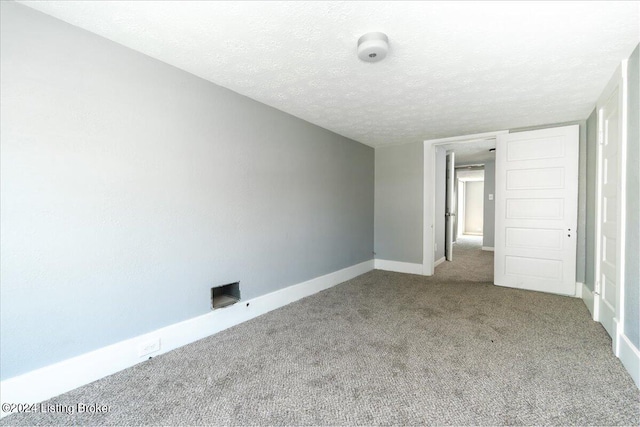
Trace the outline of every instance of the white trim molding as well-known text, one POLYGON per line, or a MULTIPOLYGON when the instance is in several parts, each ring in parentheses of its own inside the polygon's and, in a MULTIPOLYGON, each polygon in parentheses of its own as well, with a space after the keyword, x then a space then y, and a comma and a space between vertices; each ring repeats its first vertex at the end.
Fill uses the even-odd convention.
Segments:
POLYGON ((442 257, 436 261, 435 260, 434 267, 434 268, 438 266, 444 262, 445 260, 446 262, 446 257, 442 257))
POLYGON ((616 317, 613 320, 613 325, 612 329, 614 333, 613 332, 612 339, 612 350, 616 357, 620 358, 620 348, 619 344, 621 340, 622 332, 621 325, 616 317))
POLYGON ((423 266, 422 264, 394 261, 379 259, 375 259, 375 269, 404 273, 412 274, 423 275, 423 266))
POLYGON ((619 342, 619 354, 618 356, 625 367, 631 376, 637 387, 640 388, 640 350, 631 342, 627 336, 624 333, 619 335, 618 344, 619 342))
POLYGON ((482 246, 482 250, 487 251, 492 251, 492 252, 494 251, 494 247, 482 246))
POLYGON ((596 157, 596 212, 594 276, 596 282, 595 286, 594 319, 602 323, 612 339, 614 353, 619 356, 620 335, 623 331, 624 320, 625 284, 625 264, 626 233, 625 229, 626 221, 626 193, 625 189, 626 181, 627 119, 627 62, 626 58, 620 64, 611 78, 597 101, 596 106, 598 116, 597 129, 598 140, 596 157), (613 96, 617 96, 619 119, 619 131, 617 156, 618 166, 618 173, 613 178, 616 183, 616 190, 615 221, 617 225, 615 245, 615 281, 615 307, 611 307, 611 300, 607 304, 600 296, 603 287, 601 270, 604 235, 602 224, 605 210, 603 199, 604 171, 603 143, 605 134, 604 109, 611 101, 613 96))
POLYGON ((575 291, 574 297, 578 298, 582 298, 583 288, 584 288, 584 284, 580 282, 576 282, 575 291))
MULTIPOLYGON (((0 393, 3 402, 29 403, 33 404, 41 402, 127 368, 148 360, 149 356, 156 356, 191 343, 306 297, 344 282, 374 269, 374 260, 370 260, 249 300, 244 300, 233 305, 129 339, 14 377, 0 382, 0 393), (141 357, 142 350, 151 350, 141 357)), ((1 411, 0 418, 10 414, 1 411)))
POLYGON ((594 321, 598 321, 596 310, 596 302, 597 295, 592 291, 584 284, 582 284, 582 290, 581 297, 583 301, 588 309, 594 321))
MULTIPOLYGON (((612 337, 612 345, 614 354, 620 359, 623 365, 630 375, 638 388, 640 388, 640 351, 629 339, 620 328, 616 319, 614 322, 616 332, 615 337, 612 337)), ((594 293, 582 283, 582 299, 591 314, 594 321, 599 321, 598 306, 599 308, 599 294, 594 293)))
POLYGON ((425 143, 434 144, 444 144, 458 142, 464 143, 467 142, 473 142, 482 141, 486 139, 491 139, 496 137, 497 135, 509 133, 509 130, 501 130, 495 131, 481 133, 450 137, 428 140, 424 141, 425 143))
MULTIPOLYGON (((616 316, 621 326, 618 330, 624 332, 625 316, 625 302, 626 284, 625 280, 626 262, 626 207, 627 203, 626 198, 627 155, 628 111, 628 59, 624 59, 620 65, 621 71, 621 80, 620 84, 621 88, 621 135, 619 151, 618 155, 619 159, 618 206, 618 222, 619 220, 617 235, 619 253, 617 256, 618 272, 618 288, 617 297, 616 316)), ((619 351, 622 340, 619 338, 618 343, 619 351)))

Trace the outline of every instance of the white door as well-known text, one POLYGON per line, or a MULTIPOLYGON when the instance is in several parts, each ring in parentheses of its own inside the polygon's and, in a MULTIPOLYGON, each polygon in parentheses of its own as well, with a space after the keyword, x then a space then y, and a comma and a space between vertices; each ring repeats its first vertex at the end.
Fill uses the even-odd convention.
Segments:
POLYGON ((575 295, 577 202, 578 188, 578 152, 579 126, 575 125, 501 135, 497 137, 496 155, 495 236, 494 279, 496 285, 567 295, 575 295))
POLYGON ((622 106, 620 70, 618 71, 605 90, 598 103, 598 149, 596 255, 596 281, 595 292, 599 297, 599 304, 596 312, 598 319, 613 339, 614 351, 616 346, 616 316, 620 279, 621 246, 619 240, 621 233, 621 228, 619 201, 620 169, 620 155, 622 130, 621 123, 622 106))
POLYGON ((455 196, 454 192, 455 176, 455 152, 447 153, 446 160, 446 196, 445 219, 445 257, 447 261, 453 261, 453 247, 455 228, 454 230, 455 218, 455 196))

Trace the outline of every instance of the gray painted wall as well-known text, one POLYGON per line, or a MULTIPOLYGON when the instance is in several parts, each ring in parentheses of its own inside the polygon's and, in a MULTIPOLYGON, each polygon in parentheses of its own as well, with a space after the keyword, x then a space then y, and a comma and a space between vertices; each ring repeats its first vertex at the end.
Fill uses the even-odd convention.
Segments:
POLYGON ((423 167, 423 142, 378 148, 375 151, 375 248, 376 258, 381 259, 422 264, 423 220, 423 167))
MULTIPOLYGON (((373 250, 374 202, 374 150, 223 88, 100 37, 15 3, 2 2, 1 25, 1 297, 1 373, 3 379, 209 312, 210 287, 240 280, 243 299, 249 299, 371 259, 373 250)), ((401 199, 397 209, 407 213, 422 204, 421 177, 413 194, 396 187, 403 197, 419 199, 409 206, 401 199)), ((422 175, 421 144, 409 150, 408 162, 416 162, 422 175)), ((415 239, 420 250, 407 256, 410 262, 421 258, 421 228, 415 239)), ((420 210, 406 217, 422 218, 420 210)))
POLYGON ((436 194, 435 201, 434 237, 437 248, 434 253, 434 261, 438 261, 445 256, 445 229, 446 197, 446 149, 442 147, 435 147, 435 157, 436 169, 435 190, 436 194))
POLYGON ((624 330, 626 335, 636 347, 640 349, 640 255, 640 179, 639 175, 640 153, 640 57, 638 44, 629 59, 628 68, 628 128, 627 141, 626 218, 625 284, 625 303, 624 330))
POLYGON ((483 246, 494 248, 495 222, 495 161, 491 161, 484 164, 484 193, 483 232, 483 246), (489 200, 489 194, 493 195, 493 200, 489 200))
POLYGON ((483 213, 484 185, 484 181, 469 181, 465 183, 465 233, 483 233, 483 213))
POLYGON ((586 259, 585 272, 585 285, 589 290, 594 291, 595 287, 594 268, 594 263, 596 259, 595 248, 596 213, 597 155, 597 112, 595 108, 590 115, 586 122, 586 177, 585 181, 586 189, 586 219, 585 242, 585 255, 586 259))
POLYGON ((577 207, 578 211, 577 223, 576 262, 576 282, 585 283, 587 265, 586 260, 586 220, 587 198, 587 128, 585 120, 579 123, 579 144, 578 185, 578 203, 577 207))

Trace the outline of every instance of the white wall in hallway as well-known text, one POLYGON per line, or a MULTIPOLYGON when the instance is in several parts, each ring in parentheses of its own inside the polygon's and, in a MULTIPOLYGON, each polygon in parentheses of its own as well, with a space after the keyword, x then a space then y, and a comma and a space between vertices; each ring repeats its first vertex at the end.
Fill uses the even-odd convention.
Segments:
POLYGON ((484 188, 484 181, 467 181, 465 185, 465 234, 482 234, 483 230, 483 210, 484 188))

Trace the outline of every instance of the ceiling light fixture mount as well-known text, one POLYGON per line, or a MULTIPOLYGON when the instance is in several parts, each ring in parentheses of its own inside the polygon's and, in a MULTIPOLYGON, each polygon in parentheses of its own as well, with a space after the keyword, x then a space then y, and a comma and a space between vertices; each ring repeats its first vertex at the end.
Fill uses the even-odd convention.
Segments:
POLYGON ((365 34, 359 38, 357 52, 360 59, 366 62, 376 62, 380 61, 386 57, 388 50, 388 38, 386 34, 379 32, 371 32, 366 34, 365 34))

